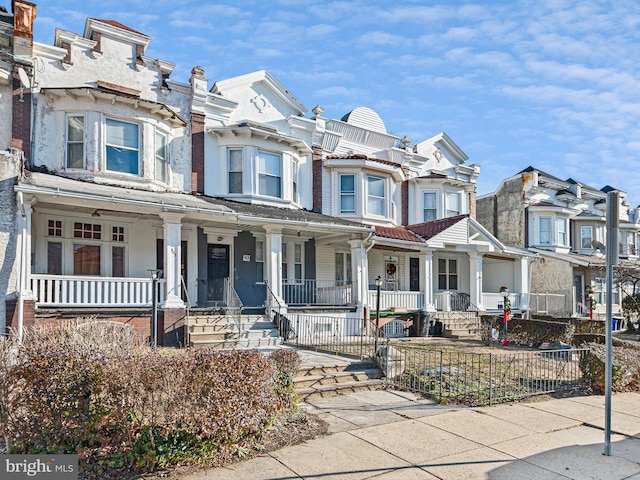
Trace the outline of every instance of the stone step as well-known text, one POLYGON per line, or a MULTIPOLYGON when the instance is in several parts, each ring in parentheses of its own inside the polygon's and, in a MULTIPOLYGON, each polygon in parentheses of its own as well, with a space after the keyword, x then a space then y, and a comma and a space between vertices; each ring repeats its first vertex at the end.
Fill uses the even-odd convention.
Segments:
POLYGON ((312 387, 297 389, 295 390, 302 401, 306 401, 318 398, 323 398, 332 397, 343 394, 383 389, 385 386, 385 381, 381 379, 373 379, 371 380, 367 380, 354 382, 325 385, 321 385, 316 387, 312 387))
POLYGON ((325 374, 343 372, 355 372, 367 370, 375 368, 375 366, 372 362, 364 360, 355 360, 350 363, 342 363, 319 365, 302 365, 297 369, 296 378, 300 378, 306 376, 320 375, 325 374))
POLYGON ((189 334, 198 333, 207 333, 226 332, 228 329, 226 324, 204 324, 200 325, 189 325, 189 334))
POLYGON ((298 390, 305 389, 312 387, 318 387, 322 385, 333 385, 358 382, 375 379, 380 379, 382 376, 382 372, 376 368, 353 372, 346 371, 313 375, 306 375, 294 378, 294 382, 298 390))
MULTIPOLYGON (((237 318, 231 315, 207 315, 203 316, 189 316, 186 322, 190 325, 199 325, 227 323, 235 323, 237 318)), ((240 315, 240 322, 247 323, 253 323, 257 321, 266 321, 264 315, 240 315)))
POLYGON ((226 331, 210 332, 191 332, 189 335, 189 342, 192 343, 201 342, 230 340, 235 338, 234 333, 226 331))
POLYGON ((281 345, 281 339, 270 337, 265 338, 255 339, 240 339, 214 340, 201 341, 197 340, 190 342, 190 346, 194 348, 210 348, 218 350, 241 349, 257 349, 277 346, 281 345))

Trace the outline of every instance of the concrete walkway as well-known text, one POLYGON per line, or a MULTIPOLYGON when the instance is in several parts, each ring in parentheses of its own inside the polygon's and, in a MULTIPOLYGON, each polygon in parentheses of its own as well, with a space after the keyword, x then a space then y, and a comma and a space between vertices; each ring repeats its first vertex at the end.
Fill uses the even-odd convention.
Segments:
POLYGON ((211 480, 374 479, 385 480, 457 479, 481 479, 530 480, 563 479, 640 480, 640 393, 615 394, 612 401, 612 456, 604 456, 604 396, 589 396, 478 408, 444 407, 406 392, 387 390, 351 394, 312 401, 304 407, 329 423, 329 435, 228 466, 182 477, 186 480, 211 480))

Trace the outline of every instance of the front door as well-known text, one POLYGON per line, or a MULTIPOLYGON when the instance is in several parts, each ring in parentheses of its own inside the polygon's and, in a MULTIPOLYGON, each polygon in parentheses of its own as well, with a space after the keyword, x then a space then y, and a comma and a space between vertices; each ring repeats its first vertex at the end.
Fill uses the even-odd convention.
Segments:
POLYGON ((207 287, 207 301, 218 303, 224 301, 224 284, 225 278, 229 276, 229 245, 208 244, 207 287))

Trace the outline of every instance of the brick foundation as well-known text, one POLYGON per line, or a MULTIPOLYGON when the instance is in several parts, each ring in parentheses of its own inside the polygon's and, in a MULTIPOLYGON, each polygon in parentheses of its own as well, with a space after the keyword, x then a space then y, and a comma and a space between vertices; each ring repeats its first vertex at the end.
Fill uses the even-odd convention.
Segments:
POLYGON ((185 329, 186 311, 182 308, 174 308, 170 309, 162 310, 162 329, 159 322, 158 331, 162 338, 157 339, 159 343, 166 346, 173 346, 177 347, 184 346, 185 338, 185 329))
MULTIPOLYGON (((5 332, 1 333, 9 333, 16 330, 18 325, 18 301, 14 299, 15 300, 9 300, 5 302, 5 317, 6 325, 5 332)), ((27 327, 35 325, 35 300, 23 300, 23 326, 27 327)))

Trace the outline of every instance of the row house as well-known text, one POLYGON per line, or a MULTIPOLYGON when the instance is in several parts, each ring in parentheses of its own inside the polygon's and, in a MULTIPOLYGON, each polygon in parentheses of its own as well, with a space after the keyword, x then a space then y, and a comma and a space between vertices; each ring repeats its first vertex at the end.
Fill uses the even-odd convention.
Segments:
POLYGON ((419 143, 389 134, 380 116, 361 106, 339 119, 325 119, 319 106, 307 117, 307 107, 266 70, 210 83, 201 68, 195 67, 187 84, 170 79, 174 64, 145 55, 151 38, 114 20, 88 18, 83 35, 57 29, 53 46, 31 41, 36 5, 14 0, 13 24, 22 33, 8 32, 13 54, 0 65, 0 100, 10 105, 12 130, 1 138, 13 148, 2 153, 8 167, 3 172, 6 213, 12 227, 4 234, 7 277, 6 316, 9 328, 43 317, 96 315, 124 321, 146 331, 155 288, 160 311, 160 329, 165 341, 180 341, 187 312, 239 305, 259 312, 275 301, 292 320, 302 312, 345 319, 356 334, 375 306, 376 280, 381 278, 381 307, 434 312, 499 310, 501 304, 500 285, 510 286, 514 309, 527 311, 530 252, 501 242, 475 219, 475 183, 480 171, 446 133, 441 133, 419 143))
MULTIPOLYGON (((529 167, 502 182, 495 192, 478 198, 477 205, 478 220, 494 235, 501 240, 538 253, 538 258, 531 266, 531 309, 546 313, 560 315, 588 315, 590 304, 588 300, 589 291, 594 290, 598 311, 602 313, 606 300, 605 283, 606 205, 607 193, 615 189, 608 186, 598 189, 573 179, 562 180, 533 167, 529 167)), ((638 209, 630 208, 624 192, 619 192, 619 252, 621 261, 633 264, 638 262, 638 209)), ((623 292, 619 285, 614 281, 613 297, 614 313, 619 310, 623 292)))

